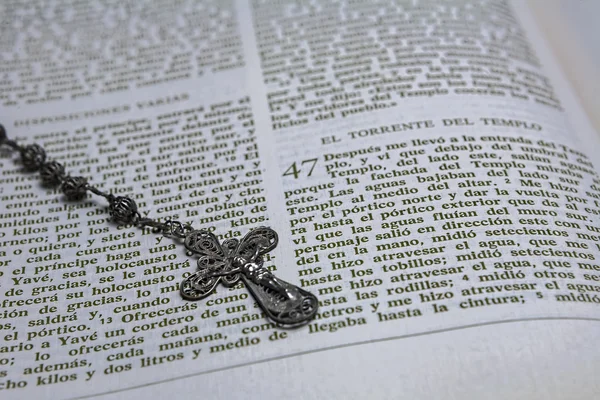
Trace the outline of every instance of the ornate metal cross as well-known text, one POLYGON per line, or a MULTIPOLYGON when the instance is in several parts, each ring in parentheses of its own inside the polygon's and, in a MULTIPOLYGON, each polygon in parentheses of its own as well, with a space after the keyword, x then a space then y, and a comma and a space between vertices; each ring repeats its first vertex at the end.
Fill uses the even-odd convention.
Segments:
POLYGON ((192 253, 199 254, 198 271, 184 280, 181 285, 181 295, 188 300, 198 300, 210 295, 220 281, 227 287, 232 287, 242 280, 266 315, 282 327, 294 327, 304 324, 314 317, 318 308, 317 298, 312 294, 294 285, 277 278, 264 266, 262 256, 275 248, 278 242, 277 232, 267 227, 260 227, 251 231, 240 241, 236 239, 229 239, 220 244, 216 236, 207 230, 195 230, 188 233, 184 240, 186 248, 192 253))

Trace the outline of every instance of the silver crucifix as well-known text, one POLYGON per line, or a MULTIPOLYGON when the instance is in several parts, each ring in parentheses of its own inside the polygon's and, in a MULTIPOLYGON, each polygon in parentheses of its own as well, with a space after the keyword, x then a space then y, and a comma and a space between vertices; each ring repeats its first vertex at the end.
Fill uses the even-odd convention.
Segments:
POLYGON ((190 300, 199 300, 211 294, 220 281, 227 287, 232 287, 242 280, 266 315, 282 327, 294 327, 304 324, 314 317, 318 308, 317 298, 312 294, 294 285, 277 278, 264 266, 262 256, 275 248, 278 242, 277 232, 267 227, 260 227, 250 231, 240 242, 236 239, 229 239, 220 244, 216 236, 207 230, 195 230, 188 233, 183 241, 190 252, 201 255, 198 261, 198 271, 184 280, 181 285, 181 293, 184 298, 190 300))

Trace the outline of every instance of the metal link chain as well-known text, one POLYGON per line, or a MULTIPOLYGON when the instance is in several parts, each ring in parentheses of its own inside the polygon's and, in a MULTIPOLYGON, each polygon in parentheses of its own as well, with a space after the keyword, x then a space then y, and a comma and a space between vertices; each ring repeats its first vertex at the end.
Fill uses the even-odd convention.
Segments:
POLYGON ((36 144, 21 146, 7 137, 4 127, 0 124, 0 146, 7 146, 19 152, 21 156, 21 162, 27 171, 38 171, 45 186, 59 186, 64 195, 71 200, 84 200, 88 192, 106 199, 109 205, 109 214, 116 223, 136 226, 140 228, 151 228, 153 232, 183 240, 189 255, 198 254, 198 271, 187 276, 180 285, 180 291, 183 298, 190 300, 199 300, 211 294, 221 280, 225 286, 231 287, 242 280, 266 315, 280 326, 289 328, 303 325, 316 316, 319 302, 314 295, 299 287, 275 277, 263 264, 262 256, 270 251, 278 244, 278 234, 269 227, 259 227, 249 232, 241 241, 237 239, 228 239, 221 244, 215 235, 206 229, 194 230, 191 225, 175 220, 167 219, 163 222, 141 215, 134 200, 126 196, 117 196, 90 185, 85 177, 74 177, 67 174, 63 165, 55 161, 47 161, 45 149, 36 144))
POLYGON ((141 216, 134 200, 126 196, 116 196, 108 192, 103 191, 87 183, 87 179, 83 177, 73 177, 64 173, 64 167, 56 161, 47 161, 45 151, 41 146, 34 144, 21 147, 16 141, 8 139, 5 129, 0 123, 0 146, 8 146, 21 154, 21 161, 28 171, 40 171, 42 178, 47 186, 58 185, 68 199, 75 200, 82 200, 87 192, 105 198, 109 205, 109 212, 112 220, 118 224, 130 224, 141 228, 150 227, 154 233, 159 233, 169 237, 183 238, 193 230, 192 226, 175 220, 167 219, 163 222, 154 219, 141 216))

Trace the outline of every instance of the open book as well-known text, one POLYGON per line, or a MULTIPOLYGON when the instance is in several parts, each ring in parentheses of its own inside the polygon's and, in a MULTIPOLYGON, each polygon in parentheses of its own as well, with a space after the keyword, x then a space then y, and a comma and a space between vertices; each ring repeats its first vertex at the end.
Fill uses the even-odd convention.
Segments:
POLYGON ((38 175, 24 172, 15 154, 3 148, 0 154, 0 398, 276 398, 473 398, 584 399, 597 392, 600 279, 600 191, 598 139, 523 2, 502 0, 442 1, 184 1, 102 1, 2 3, 0 118, 10 137, 22 144, 38 143, 72 175, 88 177, 101 190, 134 197, 143 215, 164 220, 172 218, 212 231, 221 240, 241 237, 254 228, 267 225, 279 233, 279 244, 264 261, 272 272, 319 297, 318 317, 299 329, 283 330, 264 317, 243 284, 229 289, 221 284, 209 298, 193 303, 180 297, 179 282, 197 270, 196 260, 175 240, 111 222, 103 199, 91 196, 80 202, 66 202, 58 190, 41 187, 38 175))

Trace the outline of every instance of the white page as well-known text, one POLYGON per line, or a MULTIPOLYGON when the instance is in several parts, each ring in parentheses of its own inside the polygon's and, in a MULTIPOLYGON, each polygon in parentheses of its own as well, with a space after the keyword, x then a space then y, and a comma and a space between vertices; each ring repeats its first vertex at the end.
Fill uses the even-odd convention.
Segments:
POLYGON ((592 1, 580 2, 573 2, 557 0, 553 1, 529 1, 530 6, 544 36, 547 40, 554 55, 579 98, 589 118, 597 131, 600 125, 600 117, 597 111, 600 107, 595 95, 600 89, 596 81, 587 77, 594 76, 600 67, 600 49, 595 38, 597 34, 597 28, 594 17, 598 12, 600 4, 592 1))
MULTIPOLYGON (((323 349, 362 343, 372 340, 381 341, 385 346, 393 342, 385 339, 407 337, 404 341, 411 341, 410 336, 432 331, 436 332, 487 323, 499 322, 504 320, 548 318, 577 318, 586 319, 593 318, 593 311, 588 307, 575 306, 557 309, 554 304, 538 303, 534 305, 506 311, 486 310, 466 316, 431 317, 430 315, 409 323, 402 321, 372 327, 374 317, 370 316, 369 325, 348 330, 339 330, 335 335, 324 333, 309 336, 306 331, 312 328, 290 332, 288 338, 280 342, 262 344, 256 352, 251 348, 244 351, 214 355, 200 366, 192 359, 193 354, 185 353, 185 361, 170 364, 167 371, 161 366, 151 368, 135 373, 135 382, 126 375, 96 377, 91 384, 86 385, 82 381, 77 381, 77 394, 73 386, 63 386, 71 395, 93 394, 101 391, 89 392, 89 387, 102 388, 106 391, 113 391, 158 382, 183 376, 224 369, 223 378, 227 383, 215 383, 213 377, 222 373, 200 375, 190 378, 199 392, 205 387, 216 395, 229 396, 229 392, 225 390, 231 381, 231 374, 252 374, 255 379, 248 383, 240 377, 234 379, 238 384, 235 389, 241 393, 249 389, 269 391, 275 390, 279 391, 286 390, 284 385, 276 387, 259 385, 255 386, 254 382, 268 379, 274 375, 269 364, 259 364, 250 368, 229 369, 237 365, 248 365, 263 360, 284 357, 283 361, 274 362, 284 364, 285 368, 300 371, 305 367, 304 361, 296 363, 299 358, 291 356, 323 349)), ((291 160, 301 160, 313 155, 319 147, 318 138, 325 133, 339 133, 342 137, 347 131, 397 120, 393 111, 368 114, 364 117, 352 118, 345 124, 320 124, 308 126, 306 130, 293 131, 290 142, 281 139, 283 136, 271 130, 266 100, 266 89, 261 83, 262 78, 258 66, 259 61, 253 50, 256 46, 247 4, 241 2, 239 12, 241 24, 240 30, 244 39, 245 55, 249 66, 246 80, 239 70, 228 73, 227 86, 224 90, 221 86, 221 80, 201 79, 202 86, 206 88, 206 92, 189 91, 189 99, 179 108, 170 106, 166 109, 179 109, 200 103, 206 106, 219 102, 242 98, 248 94, 252 94, 252 103, 257 131, 262 133, 257 139, 261 155, 261 162, 264 162, 266 180, 269 184, 266 194, 270 224, 280 232, 289 232, 282 235, 282 240, 275 253, 278 276, 296 284, 299 280, 298 272, 292 268, 298 260, 293 257, 294 250, 289 233, 291 216, 286 215, 284 193, 277 189, 283 186, 284 190, 289 190, 302 185, 286 182, 281 176, 288 166, 291 160), (210 103, 203 99, 211 92, 217 92, 217 98, 211 93, 210 103), (316 132, 315 138, 305 139, 307 132, 316 132), (249 83, 245 91, 239 89, 245 81, 249 83), (303 135, 298 141, 293 135, 303 135), (214 82, 212 87, 207 86, 214 82)), ((457 100, 455 105, 443 99, 431 98, 427 103, 428 109, 422 108, 423 100, 409 100, 402 106, 403 114, 411 116, 404 120, 423 120, 435 117, 437 124, 443 118, 452 118, 458 116, 477 118, 485 113, 496 112, 491 117, 498 114, 516 119, 533 120, 544 125, 544 133, 549 139, 570 140, 567 136, 569 123, 562 113, 557 113, 541 106, 536 107, 529 105, 525 107, 520 103, 485 101, 491 103, 483 108, 481 99, 465 102, 457 100)), ((23 113, 23 118, 37 112, 43 115, 51 114, 45 105, 37 110, 31 108, 23 113)), ((135 117, 153 116, 158 113, 154 110, 136 110, 135 117)), ((153 245, 155 239, 145 235, 142 239, 142 245, 149 250, 153 245)), ((341 350, 354 357, 355 351, 366 352, 361 345, 341 350)), ((414 385, 414 397, 424 393, 432 387, 414 385)), ((169 293, 170 306, 180 305, 177 293, 169 293)), ((185 88, 190 85, 186 83, 168 85, 181 90, 172 93, 188 92, 185 88)), ((151 197, 150 189, 135 185, 136 191, 144 191, 144 199, 151 197)), ((112 105, 119 96, 111 98, 104 96, 101 101, 112 105)), ((326 176, 320 167, 315 173, 316 178, 323 180, 326 176)), ((313 381, 311 374, 304 373, 302 382, 313 381)), ((135 95, 146 99, 150 93, 139 92, 135 95)), ((325 352, 312 357, 332 358, 325 352)), ((357 365, 363 364, 363 356, 356 356, 357 365)), ((227 230, 228 224, 217 224, 217 228, 227 230)), ((183 380, 172 383, 178 387, 184 384, 187 380, 183 380)), ((299 394, 304 386, 298 385, 293 388, 299 394)), ((427 341, 436 339, 436 335, 424 336, 427 341)), ((130 396, 133 392, 126 391, 116 395, 130 396)), ((82 110, 88 109, 89 104, 79 103, 82 110)), ((363 146, 352 142, 349 147, 358 148, 363 146)), ((204 311, 202 302, 195 314, 204 311)), ((436 131, 426 137, 436 137, 440 134, 436 131)), ((32 129, 30 134, 41 133, 41 130, 32 129)), ((340 376, 349 371, 343 369, 339 369, 340 376)), ((183 262, 184 258, 180 253, 177 260, 183 262)), ((159 206, 151 210, 160 214, 159 206)), ((196 396, 197 392, 190 391, 190 397, 196 396)), ((168 393, 172 389, 168 386, 163 386, 168 393)), ((54 386, 47 389, 56 394, 54 386)), ((231 334, 239 333, 234 329, 230 329, 231 334)), ((150 388, 153 392, 157 386, 153 384, 150 388)), ((153 339, 149 339, 146 343, 150 346, 153 339)), ((318 285, 309 290, 319 290, 318 285)), ((197 325, 205 327, 205 321, 197 325)), ((469 389, 459 388, 463 393, 469 389)), ((210 351, 207 347, 203 347, 203 351, 210 351)), ((348 280, 347 271, 343 277, 348 280)), ((348 290, 346 282, 343 291, 348 290)), ((452 360, 449 355, 443 359, 452 360)), ((264 324, 262 320, 254 324, 264 324)), ((452 133, 463 131, 444 131, 452 133)), ((106 122, 115 120, 110 117, 106 122)), ((513 348, 510 343, 505 347, 513 348)), ((104 122, 99 120, 94 125, 104 122)), ((133 297, 133 292, 126 295, 133 297)), ((370 142, 364 141, 366 147, 370 142)), ((418 138, 424 137, 419 133, 418 138)), ((291 375, 298 375, 292 371, 291 375)), ((158 155, 154 150, 153 155, 158 155)), ((182 390, 184 397, 186 392, 182 390)))

